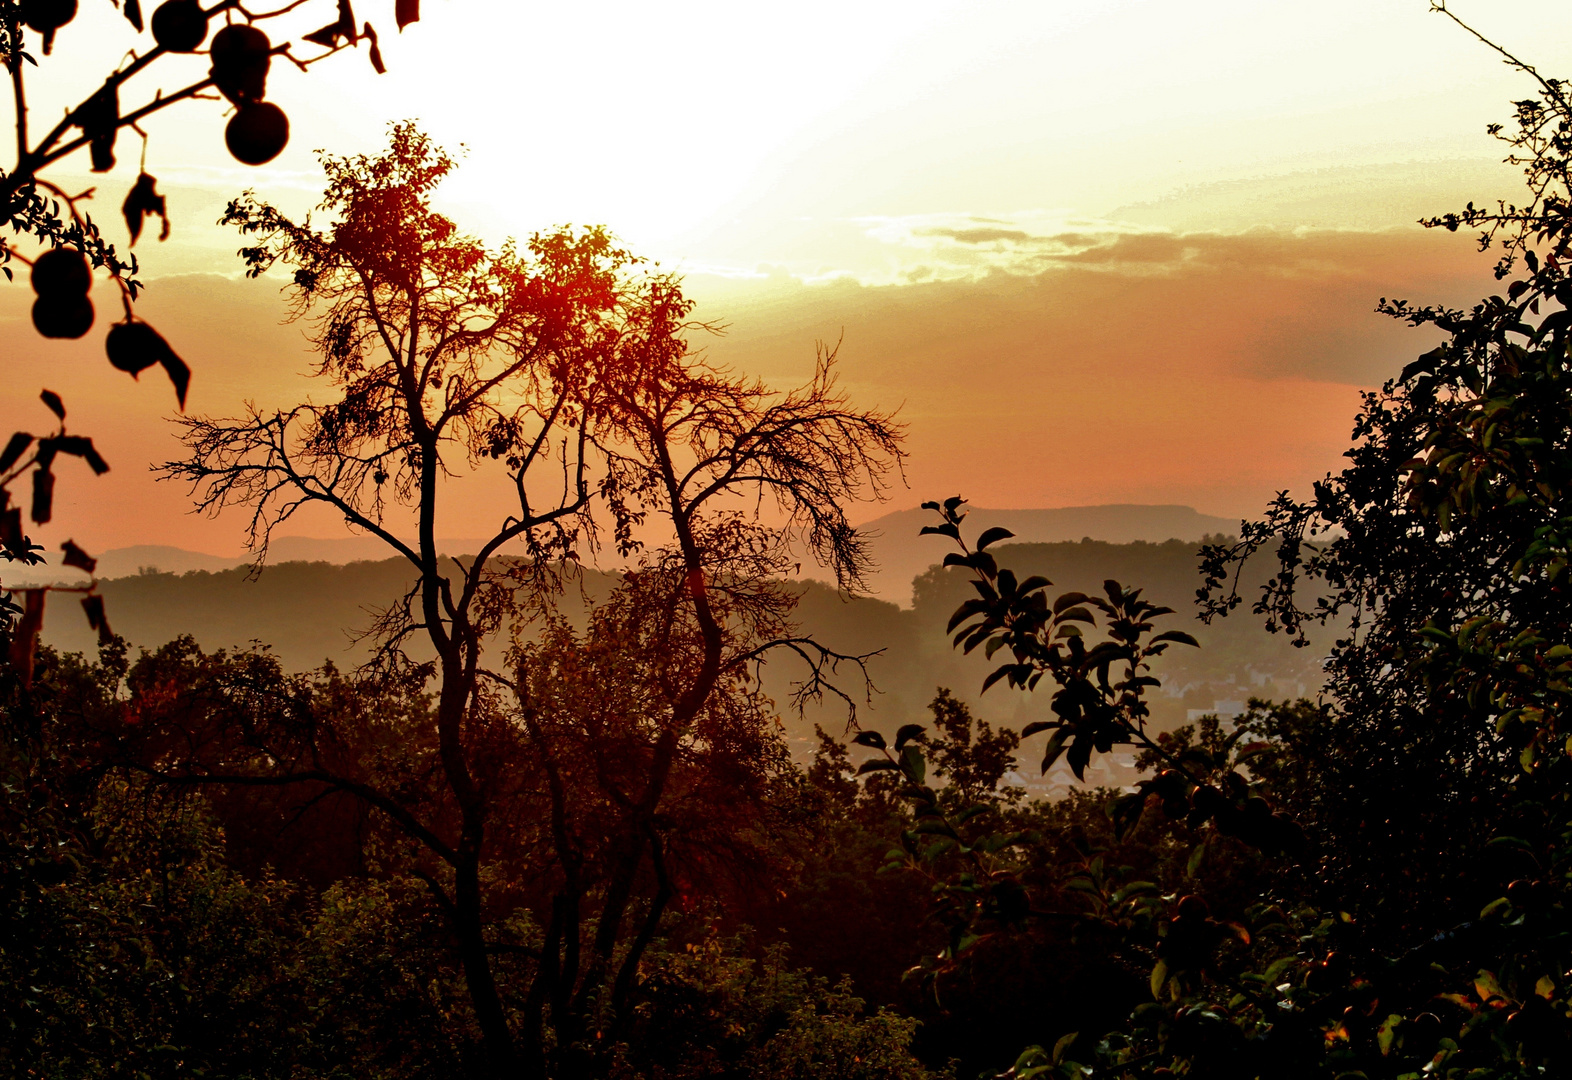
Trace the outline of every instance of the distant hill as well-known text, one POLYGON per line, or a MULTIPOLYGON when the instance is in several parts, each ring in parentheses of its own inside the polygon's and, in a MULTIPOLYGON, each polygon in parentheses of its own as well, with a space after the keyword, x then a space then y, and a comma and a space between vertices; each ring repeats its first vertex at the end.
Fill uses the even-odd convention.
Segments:
POLYGON ((136 575, 145 569, 174 573, 197 571, 215 572, 243 565, 245 560, 190 551, 168 545, 138 545, 106 551, 98 558, 97 575, 102 578, 116 578, 136 575))
MULTIPOLYGON (((1238 521, 1199 513, 1186 505, 1120 505, 1008 510, 971 508, 966 522, 969 539, 987 528, 1002 526, 1015 534, 1014 543, 1076 542, 1085 539, 1117 544, 1178 540, 1195 543, 1205 536, 1237 532, 1238 521)), ((944 538, 920 535, 920 529, 936 520, 931 512, 913 508, 886 514, 858 527, 868 536, 877 567, 869 582, 870 595, 907 607, 912 604, 912 582, 931 566, 937 565, 952 548, 944 538)), ((164 573, 217 572, 250 565, 250 558, 220 556, 168 546, 140 545, 101 552, 96 575, 102 579, 130 577, 149 569, 164 573)), ((374 537, 321 538, 284 536, 273 539, 268 556, 269 565, 318 562, 340 565, 388 558, 388 548, 374 537)), ((80 578, 76 572, 51 566, 29 569, 7 568, 6 584, 22 585, 80 578)), ((443 554, 474 554, 484 541, 472 538, 452 538, 438 541, 443 554)), ((805 565, 804 577, 822 579, 823 571, 805 565)))
MULTIPOLYGON (((164 545, 137 545, 107 550, 98 555, 97 576, 101 579, 115 579, 134 576, 149 571, 177 575, 197 571, 212 573, 250 566, 251 558, 221 556, 164 545)), ((275 537, 270 547, 268 562, 275 565, 293 562, 315 562, 344 565, 354 562, 384 560, 390 555, 387 546, 374 537, 317 538, 294 536, 275 537)), ((50 552, 51 565, 37 568, 7 568, 4 578, 7 585, 22 585, 82 578, 78 572, 52 565, 59 556, 50 552)), ((438 541, 442 554, 473 554, 483 544, 482 540, 457 538, 438 541)))
MULTIPOLYGON (((1170 540, 1196 542, 1208 535, 1237 533, 1239 521, 1199 513, 1189 506, 1117 504, 1096 506, 1006 510, 970 507, 965 527, 968 541, 989 527, 1005 527, 1015 534, 1016 543, 1074 542, 1086 539, 1116 544, 1139 542, 1158 544, 1170 540)), ((953 546, 942 537, 920 535, 920 528, 938 521, 930 510, 910 509, 887 514, 861 525, 859 530, 872 536, 871 549, 880 566, 873 593, 907 607, 912 601, 911 583, 930 566, 940 563, 953 546)))
MULTIPOLYGON (((268 566, 254 579, 245 566, 216 572, 145 573, 103 581, 101 588, 111 625, 135 647, 153 648, 186 633, 208 649, 244 647, 254 641, 269 647, 290 670, 307 670, 328 661, 349 669, 369 658, 369 644, 354 633, 370 627, 374 613, 405 593, 413 577, 407 563, 394 559, 337 566, 324 562, 287 562, 268 566)), ((1203 648, 1173 648, 1154 672, 1164 681, 1152 702, 1155 723, 1169 728, 1196 711, 1232 711, 1252 695, 1279 699, 1317 693, 1329 633, 1319 632, 1314 647, 1299 650, 1260 629, 1260 620, 1242 612, 1206 627, 1195 621, 1196 545, 1192 541, 1112 543, 1085 541, 1001 545, 994 551, 1021 574, 1043 573, 1055 583, 1054 590, 1100 591, 1105 577, 1145 588, 1147 597, 1176 609, 1166 625, 1191 631, 1203 648)), ((857 700, 862 723, 890 733, 901 723, 928 721, 926 706, 941 685, 977 706, 981 716, 1014 728, 1046 716, 1051 693, 1025 694, 1000 686, 981 699, 977 692, 989 666, 979 653, 967 656, 951 648, 943 627, 949 615, 971 591, 963 571, 933 567, 919 576, 912 608, 873 598, 849 599, 818 582, 802 582, 797 618, 801 629, 842 654, 876 654, 867 663, 876 690, 867 702, 852 665, 841 665, 841 683, 857 700)), ((796 754, 810 753, 815 722, 838 734, 845 728, 845 704, 830 698, 798 717, 784 709, 793 684, 804 672, 793 658, 783 654, 765 665, 764 689, 784 710, 783 722, 796 754)), ((42 640, 65 651, 94 653, 94 637, 72 597, 51 596, 42 640)), ((580 586, 592 598, 614 587, 614 575, 586 570, 580 586)), ((1252 593, 1272 569, 1269 560, 1248 568, 1243 586, 1252 593)), ((564 609, 575 620, 583 614, 580 587, 565 594, 564 609)))

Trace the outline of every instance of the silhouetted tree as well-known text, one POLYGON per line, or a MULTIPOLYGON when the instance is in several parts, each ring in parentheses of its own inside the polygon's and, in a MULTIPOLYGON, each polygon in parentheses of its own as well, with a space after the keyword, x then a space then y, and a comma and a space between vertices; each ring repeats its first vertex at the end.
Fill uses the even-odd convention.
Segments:
MULTIPOLYGON (((384 815, 434 863, 424 874, 449 920, 494 1074, 548 1069, 538 1018, 549 1001, 557 1067, 584 1071, 576 1036, 590 1007, 619 1011, 670 891, 658 884, 627 962, 613 972, 615 955, 646 873, 662 881, 668 793, 684 756, 721 733, 706 728, 769 650, 789 648, 810 662, 801 693, 823 693, 841 657, 791 633, 781 579, 797 536, 849 586, 860 582, 868 557, 844 513, 849 500, 880 492, 899 459, 899 429, 883 414, 852 408, 834 388, 833 357, 823 357, 806 386, 783 394, 710 365, 687 344, 691 306, 670 277, 630 277, 631 260, 602 229, 553 231, 491 253, 429 207, 430 194, 454 162, 406 123, 380 157, 326 158, 328 228, 297 223, 249 196, 232 204, 224 217, 256 241, 244 253, 253 277, 278 264, 293 268, 291 291, 322 355, 317 375, 335 391, 333 401, 224 420, 183 420, 190 457, 164 466, 164 475, 191 482, 201 509, 248 508, 252 549, 265 558, 270 531, 304 505, 320 502, 409 561, 416 585, 377 622, 379 679, 436 680, 431 710, 402 741, 410 756, 376 781, 330 766, 329 732, 308 708, 282 742, 276 725, 233 722, 223 737, 143 762, 168 780, 197 784, 314 783, 353 794, 384 815), (615 655, 638 708, 625 712, 610 680, 596 723, 631 743, 636 768, 606 789, 620 808, 611 836, 596 835, 598 908, 589 942, 579 840, 554 838, 560 878, 530 996, 521 1054, 496 975, 485 877, 507 765, 536 754, 550 784, 561 780, 561 739, 547 738, 554 663, 537 657, 511 673, 486 668, 487 640, 548 601, 559 566, 597 548, 596 506, 610 519, 618 552, 637 561, 616 619, 599 624, 623 641, 615 655), (499 467, 514 493, 490 535, 469 560, 440 560, 436 537, 450 498, 449 477, 499 467), (412 665, 402 647, 416 636, 436 655, 431 665, 412 665), (671 538, 646 551, 639 526, 671 538), (413 517, 413 540, 399 535, 405 511, 413 517), (406 779, 439 776, 436 791, 406 779), (502 557, 515 540, 524 554, 502 557), (511 686, 515 705, 496 695, 511 686)), ((552 804, 560 818, 569 812, 564 789, 552 804)))

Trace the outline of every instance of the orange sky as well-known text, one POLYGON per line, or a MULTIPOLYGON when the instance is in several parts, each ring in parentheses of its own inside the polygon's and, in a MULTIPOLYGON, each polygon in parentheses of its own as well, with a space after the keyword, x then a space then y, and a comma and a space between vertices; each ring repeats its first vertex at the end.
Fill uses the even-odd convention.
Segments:
MULTIPOLYGON (((1360 391, 1391 375, 1427 342, 1371 313, 1380 295, 1463 303, 1492 287, 1486 266, 1466 238, 1424 233, 1412 220, 1468 200, 1511 194, 1512 176, 1481 129, 1526 90, 1483 49, 1418 2, 1314 5, 1107 3, 807 3, 778 7, 685 3, 579 8, 426 0, 427 20, 384 46, 393 72, 378 81, 359 56, 279 77, 271 95, 291 111, 296 135, 276 166, 246 171, 215 152, 221 105, 198 101, 153 124, 148 163, 169 192, 174 237, 138 246, 150 287, 141 308, 195 368, 190 409, 225 413, 247 398, 283 404, 302 392, 306 358, 271 283, 236 280, 232 238, 211 225, 223 201, 249 184, 294 210, 309 206, 318 183, 309 149, 374 150, 386 119, 413 115, 470 155, 445 200, 462 224, 492 238, 558 221, 605 221, 665 265, 686 271, 702 317, 729 323, 715 356, 785 383, 809 370, 816 340, 841 340, 844 377, 860 403, 899 407, 910 428, 910 486, 896 505, 962 492, 982 505, 1031 507, 1113 502, 1187 503, 1208 514, 1249 515, 1280 487, 1299 487, 1338 464, 1360 391)), ((101 479, 62 473, 56 522, 37 537, 53 548, 68 534, 92 549, 156 543, 237 554, 242 521, 191 519, 182 490, 153 483, 145 467, 175 452, 166 421, 174 396, 151 372, 136 384, 103 362, 101 326, 80 343, 43 342, 26 325, 30 292, 21 284, 0 288, 9 359, 4 416, 16 426, 43 426, 40 386, 65 395, 74 429, 94 435, 115 470, 101 479)), ((1525 49, 1572 38, 1566 6, 1504 1, 1453 7, 1525 49)), ((96 212, 120 239, 115 206, 136 172, 135 142, 125 141, 116 173, 94 179, 108 195, 96 212)), ((118 55, 126 36, 87 1, 82 54, 118 55)), ((489 515, 484 483, 471 483, 445 535, 476 535, 489 515)), ((48 69, 35 102, 66 93, 72 70, 48 69)), ((307 518, 285 532, 333 536, 334 521, 307 518)), ((362 16, 392 26, 383 2, 364 0, 362 16)), ((1534 55, 1548 69, 1572 56, 1534 55)))

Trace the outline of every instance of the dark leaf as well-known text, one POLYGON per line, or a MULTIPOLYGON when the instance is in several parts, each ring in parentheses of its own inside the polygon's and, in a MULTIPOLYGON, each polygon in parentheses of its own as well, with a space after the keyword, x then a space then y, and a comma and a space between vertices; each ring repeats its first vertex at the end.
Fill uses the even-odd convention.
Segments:
POLYGON ((1151 639, 1153 643, 1168 641, 1199 647, 1199 642, 1190 634, 1180 631, 1166 631, 1155 636, 1151 639))
POLYGON ((919 535, 936 534, 946 536, 958 541, 960 537, 958 527, 949 521, 937 526, 923 526, 920 530, 919 535))
POLYGON ((1083 737, 1075 740, 1068 750, 1067 760, 1077 780, 1084 780, 1084 770, 1089 762, 1093 747, 1092 739, 1083 737))
POLYGON ((0 541, 8 555, 14 558, 24 558, 28 549, 28 543, 23 531, 20 507, 12 507, 0 512, 0 541))
POLYGON ((52 498, 55 478, 51 472, 44 468, 35 469, 32 495, 31 516, 33 521, 38 524, 47 524, 52 518, 52 498))
POLYGON ((876 731, 864 731, 859 733, 852 739, 853 743, 882 750, 887 745, 882 735, 876 731))
POLYGON ((984 549, 992 544, 1004 539, 1013 538, 1015 534, 1009 530, 1002 527, 993 527, 986 530, 978 539, 975 545, 978 551, 984 549))
POLYGON ((356 22, 349 0, 338 0, 338 17, 334 23, 305 37, 305 39, 329 48, 336 47, 339 37, 352 44, 357 41, 356 22))
POLYGON ((61 546, 64 556, 62 561, 64 565, 81 569, 90 574, 96 569, 96 559, 91 556, 73 541, 68 539, 61 546))
POLYGON ((90 142, 90 154, 93 172, 107 172, 115 166, 114 148, 120 119, 118 107, 118 84, 111 81, 84 102, 70 116, 70 122, 82 129, 83 134, 90 142))
POLYGON ((34 437, 27 433, 17 432, 9 440, 0 456, 0 473, 7 471, 15 465, 31 445, 34 437))
POLYGON ((924 727, 919 724, 912 723, 901 726, 896 733, 894 746, 897 751, 901 750, 908 741, 919 740, 924 737, 924 727))
POLYGON ((167 215, 165 197, 157 192, 155 178, 144 172, 139 174, 138 178, 124 201, 122 208, 133 247, 137 241, 143 228, 145 216, 158 215, 162 224, 159 238, 161 242, 168 238, 170 227, 167 215))
POLYGON ((1015 669, 1016 665, 1012 663, 1003 665, 998 668, 987 676, 982 685, 980 693, 984 693, 996 682, 1012 673, 1015 669))
POLYGON ((190 379, 190 372, 188 366, 171 350, 159 359, 177 392, 177 397, 180 409, 184 410, 188 386, 190 379))
POLYGON ((97 632, 99 645, 109 644, 113 637, 107 619, 102 598, 95 594, 84 597, 81 602, 87 617, 91 629, 97 632))
POLYGON ((397 26, 400 31, 407 25, 420 20, 420 0, 395 0, 395 13, 397 26))
POLYGON ((101 475, 109 470, 109 466, 96 451, 90 438, 79 436, 59 436, 47 441, 54 451, 80 457, 87 461, 97 475, 101 475))
POLYGON ((302 35, 302 40, 328 48, 332 48, 336 45, 341 34, 339 21, 335 21, 315 31, 302 35))
POLYGON ((362 36, 369 41, 369 59, 375 71, 379 74, 386 74, 386 68, 379 47, 376 34, 372 25, 368 22, 363 27, 362 36))
POLYGON ((1056 728, 1060 726, 1058 723, 1049 721, 1036 721, 1028 724, 1022 728, 1019 734, 1020 739, 1024 739, 1042 731, 1056 728))
POLYGON ((856 772, 858 776, 877 771, 891 771, 899 769, 899 765, 892 761, 882 758, 875 758, 863 763, 856 772))
POLYGON ((139 33, 145 28, 139 0, 125 0, 123 11, 125 17, 139 33))
POLYGON ((1063 753, 1071 733, 1069 728, 1061 727, 1051 738, 1047 745, 1041 767, 1041 771, 1044 776, 1063 753))
POLYGON ((1052 609, 1055 615, 1070 607, 1085 603, 1090 599, 1086 594, 1079 592, 1068 592, 1059 596, 1054 602, 1052 609))
POLYGON ((947 634, 952 632, 965 620, 977 614, 985 612, 988 606, 986 602, 980 599, 973 599, 964 602, 951 617, 946 629, 947 634))
POLYGON ((59 395, 52 391, 46 389, 41 392, 40 399, 60 420, 64 421, 66 413, 64 405, 59 395))

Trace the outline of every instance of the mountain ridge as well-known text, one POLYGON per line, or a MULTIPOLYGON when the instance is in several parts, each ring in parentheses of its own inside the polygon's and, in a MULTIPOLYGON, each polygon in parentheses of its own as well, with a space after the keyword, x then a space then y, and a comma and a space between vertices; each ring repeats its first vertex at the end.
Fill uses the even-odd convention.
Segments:
MULTIPOLYGON (((997 526, 1010 530, 1016 543, 1076 542, 1085 539, 1113 544, 1162 543, 1171 540, 1198 542, 1206 535, 1233 534, 1239 523, 1177 504, 1106 504, 1089 506, 1011 509, 968 507, 968 537, 997 526)), ((914 580, 951 550, 944 538, 920 535, 921 528, 937 521, 931 511, 909 508, 883 514, 857 526, 867 538, 876 567, 868 582, 869 595, 910 608, 914 580)), ((104 581, 132 577, 149 570, 179 575, 195 571, 217 573, 249 565, 251 558, 214 555, 166 545, 137 545, 107 550, 100 555, 97 576, 104 581)), ((331 538, 281 536, 270 544, 268 565, 296 562, 342 565, 387 559, 390 551, 379 539, 370 536, 331 538)), ((6 581, 17 585, 36 584, 80 576, 51 566, 8 572, 6 581)), ((439 539, 441 552, 453 555, 472 554, 485 542, 477 538, 439 539)), ((820 581, 826 576, 822 570, 807 565, 802 576, 820 581)))

